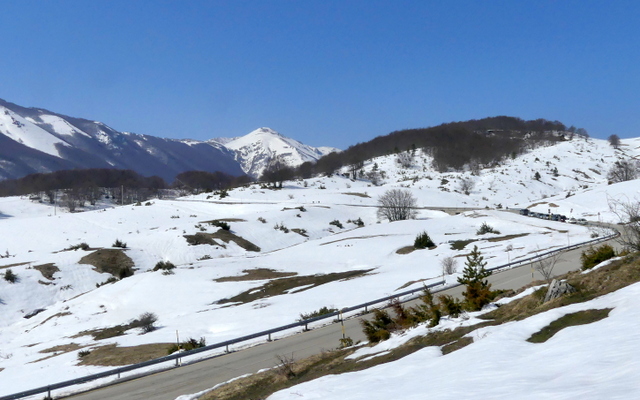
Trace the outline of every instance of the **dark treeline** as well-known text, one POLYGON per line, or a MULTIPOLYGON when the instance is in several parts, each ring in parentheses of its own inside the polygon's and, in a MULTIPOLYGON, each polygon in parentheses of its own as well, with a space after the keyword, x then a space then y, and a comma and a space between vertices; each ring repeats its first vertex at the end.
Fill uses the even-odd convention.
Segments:
POLYGON ((295 175, 301 177, 305 177, 314 173, 329 174, 342 166, 351 166, 360 167, 365 160, 406 150, 422 148, 434 157, 434 167, 441 171, 449 169, 459 169, 472 162, 486 164, 521 153, 528 149, 551 142, 565 140, 563 132, 573 135, 574 133, 586 135, 586 131, 572 127, 568 128, 560 122, 541 119, 526 121, 519 118, 500 116, 476 120, 448 123, 433 127, 396 131, 384 136, 377 137, 370 141, 352 146, 340 153, 332 153, 322 158, 313 166, 310 162, 299 167, 295 175))
POLYGON ((163 189, 167 186, 163 179, 157 176, 149 177, 144 177, 135 172, 130 170, 108 169, 81 169, 77 170, 64 170, 47 173, 30 174, 22 178, 0 181, 0 196, 23 195, 40 192, 46 192, 54 190, 65 190, 85 188, 114 187, 126 187, 132 189, 139 189, 143 188, 154 190, 163 189))
MULTIPOLYGON (((103 188, 125 188, 131 190, 143 189, 152 193, 170 186, 159 176, 145 177, 131 170, 109 169, 79 169, 77 170, 65 170, 48 173, 38 173, 29 175, 22 178, 0 181, 0 196, 6 196, 25 195, 37 193, 43 193, 47 195, 55 190, 81 190, 103 188)), ((198 171, 180 173, 171 187, 201 190, 210 189, 214 190, 225 189, 248 182, 249 178, 245 176, 237 177, 220 172, 213 173, 198 171)))

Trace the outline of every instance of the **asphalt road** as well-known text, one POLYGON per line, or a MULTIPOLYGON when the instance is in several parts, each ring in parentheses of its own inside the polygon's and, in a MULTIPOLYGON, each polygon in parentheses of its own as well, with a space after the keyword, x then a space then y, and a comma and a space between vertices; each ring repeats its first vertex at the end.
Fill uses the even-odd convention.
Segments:
MULTIPOLYGON (((277 365, 277 356, 285 356, 300 359, 337 347, 342 336, 342 328, 340 324, 333 324, 328 326, 297 334, 239 351, 233 352, 207 360, 124 382, 70 397, 76 400, 100 400, 104 399, 119 400, 173 400, 181 395, 199 392, 242 375, 256 372, 262 369, 277 365)), ((536 280, 543 279, 539 272, 533 270, 531 265, 527 264, 520 267, 494 274, 488 278, 494 289, 518 289, 536 280)), ((559 275, 579 268, 582 249, 576 249, 562 254, 555 265, 552 275, 559 275)), ((355 341, 365 340, 359 322, 359 318, 345 320, 345 333, 355 341)), ((455 287, 439 293, 460 296, 464 287, 455 287)), ((610 240, 609 244, 618 246, 610 240)))

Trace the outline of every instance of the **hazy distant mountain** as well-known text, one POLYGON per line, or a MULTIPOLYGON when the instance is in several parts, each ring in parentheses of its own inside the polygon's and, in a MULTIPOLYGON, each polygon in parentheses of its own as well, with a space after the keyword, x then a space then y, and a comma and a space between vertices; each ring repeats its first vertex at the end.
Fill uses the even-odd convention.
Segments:
POLYGON ((288 138, 269 128, 264 127, 256 130, 244 136, 236 138, 220 138, 214 139, 210 142, 218 143, 223 145, 235 152, 235 158, 240 164, 245 173, 254 177, 259 177, 272 160, 277 158, 286 165, 294 167, 308 161, 314 162, 323 156, 331 152, 338 151, 338 149, 329 147, 322 147, 318 148, 306 145, 294 139, 288 138))
POLYGON ((66 116, 42 109, 22 107, 0 99, 0 178, 15 178, 38 172, 49 172, 63 169, 86 168, 109 168, 130 169, 146 176, 158 175, 170 183, 178 173, 190 170, 220 171, 234 175, 242 175, 243 171, 233 157, 233 153, 221 145, 196 141, 167 139, 125 132, 119 132, 100 122, 66 116))

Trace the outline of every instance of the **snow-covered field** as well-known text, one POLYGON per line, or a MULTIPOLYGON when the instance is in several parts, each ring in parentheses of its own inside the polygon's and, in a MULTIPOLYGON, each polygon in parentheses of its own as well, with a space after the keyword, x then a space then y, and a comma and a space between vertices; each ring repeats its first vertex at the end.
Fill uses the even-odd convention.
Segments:
MULTIPOLYGON (((105 203, 91 212, 71 213, 23 198, 0 198, 0 256, 0 274, 9 266, 19 277, 18 283, 0 282, 0 396, 108 369, 104 367, 78 366, 78 351, 52 355, 41 351, 72 343, 88 348, 113 343, 123 346, 172 342, 178 329, 181 337, 205 338, 212 343, 290 323, 305 314, 325 306, 340 308, 394 293, 411 281, 410 288, 441 277, 440 259, 449 256, 463 256, 477 243, 490 268, 549 249, 589 240, 592 233, 587 227, 525 217, 505 210, 546 202, 535 207, 551 207, 551 201, 562 211, 573 209, 573 216, 592 220, 607 219, 608 204, 598 199, 626 195, 632 198, 638 194, 638 180, 607 186, 605 174, 618 155, 605 141, 580 139, 537 150, 474 175, 469 172, 436 173, 430 166, 429 157, 417 152, 412 168, 401 168, 392 156, 374 159, 364 165, 365 173, 375 167, 384 173, 381 186, 337 175, 287 183, 282 190, 268 190, 255 185, 230 191, 227 198, 203 194, 172 200, 151 200, 149 205, 114 207, 105 203), (215 281, 220 278, 243 276, 245 271, 261 268, 305 276, 369 269, 369 274, 353 279, 336 281, 310 288, 298 287, 280 295, 260 299, 244 304, 220 304, 216 302, 259 287, 267 280, 215 281), (117 238, 129 246, 125 252, 135 263, 135 275, 97 288, 112 275, 95 272, 91 266, 78 261, 95 250, 63 250, 83 242, 94 248, 110 248, 117 238), (375 206, 380 195, 392 187, 404 187, 416 197, 420 209, 416 220, 392 222, 378 220, 375 206), (80 332, 125 324, 147 311, 157 314, 159 330, 143 335, 132 329, 124 335, 98 341, 89 336, 72 337, 80 332), (218 229, 205 221, 228 219, 232 233, 260 247, 260 252, 247 251, 233 242, 191 246, 183 236, 201 232, 214 233, 218 229), (397 250, 412 245, 417 234, 427 231, 438 248, 398 255, 397 250), (158 261, 172 261, 177 267, 171 276, 151 271, 158 261), (53 263, 59 270, 51 281, 33 267, 53 263), (474 207, 480 209, 451 216, 438 209, 446 207, 474 207), (463 176, 476 182, 469 195, 459 192, 458 185, 463 176), (501 233, 478 236, 475 231, 485 222, 501 233), (453 250, 450 241, 477 240, 463 250, 453 250), (46 309, 28 320, 23 317, 37 309, 46 309), (532 178, 537 170, 542 176, 538 182, 532 178), (359 228, 352 221, 360 219, 365 225, 359 228), (275 226, 288 227, 287 234, 275 226), (343 228, 329 223, 338 220, 343 228)), ((455 363, 425 350, 401 362, 439 363, 455 363)), ((638 155, 638 140, 623 141, 627 156, 638 155)), ((473 365, 454 356, 460 366, 443 366, 443 374, 473 365)), ((504 328, 494 328, 481 343, 494 343, 504 328)), ((500 351, 516 351, 524 345, 515 344, 500 351)), ((522 352, 522 372, 526 371, 527 353, 522 352)), ((444 376, 437 384, 447 384, 444 376)))

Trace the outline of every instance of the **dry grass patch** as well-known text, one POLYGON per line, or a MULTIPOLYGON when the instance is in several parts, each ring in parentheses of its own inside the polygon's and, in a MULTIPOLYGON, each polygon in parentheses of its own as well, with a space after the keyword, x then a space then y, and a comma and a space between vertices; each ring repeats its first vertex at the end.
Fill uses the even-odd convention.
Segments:
POLYGON ((261 248, 243 238, 223 229, 219 229, 216 233, 209 233, 199 232, 193 235, 183 235, 189 244, 194 245, 199 245, 204 244, 221 246, 223 249, 226 245, 216 242, 216 239, 228 244, 231 240, 239 246, 248 251, 257 252, 261 252, 261 248))
POLYGON ((0 269, 4 269, 9 268, 20 266, 30 264, 29 262, 23 262, 21 263, 17 263, 5 265, 4 266, 0 266, 0 269))
POLYGON ((79 365, 108 366, 120 366, 134 364, 166 356, 168 347, 172 345, 171 343, 156 343, 152 344, 147 344, 129 347, 119 347, 115 344, 111 344, 94 348, 88 354, 83 356, 78 364, 79 365))
POLYGON ((355 196, 365 198, 370 198, 370 196, 369 195, 365 193, 355 192, 345 192, 341 194, 355 196))
POLYGON ((413 246, 406 246, 397 250, 396 253, 402 255, 409 254, 416 250, 417 249, 413 246))
POLYGON ((45 278, 49 280, 54 280, 53 276, 55 273, 60 271, 58 267, 53 263, 49 263, 47 264, 33 266, 33 268, 39 271, 43 276, 45 278))
POLYGON ((487 241, 492 242, 497 242, 509 240, 529 235, 529 233, 524 233, 520 234, 515 234, 502 236, 498 237, 494 237, 486 239, 487 241))
POLYGON ((62 313, 57 313, 53 315, 50 316, 40 323, 40 325, 42 325, 54 318, 57 318, 65 316, 71 315, 71 312, 60 312, 62 313))
POLYGON ((246 220, 245 219, 235 218, 221 218, 223 219, 219 219, 207 221, 200 222, 203 224, 212 224, 216 222, 246 222, 246 220))
POLYGON ((297 291, 304 291, 320 285, 336 281, 355 278, 363 276, 372 271, 373 269, 367 270, 356 270, 339 273, 335 273, 307 276, 298 276, 275 279, 270 281, 259 287, 250 289, 230 298, 219 300, 217 304, 236 303, 249 303, 259 299, 285 294, 289 291, 296 288, 302 288, 297 291))
POLYGON ((95 270, 100 273, 109 273, 119 279, 123 270, 130 270, 135 265, 132 259, 125 254, 124 250, 120 249, 102 249, 94 252, 81 258, 79 262, 81 264, 86 264, 93 265, 95 270))
POLYGON ((35 363, 49 359, 57 356, 63 354, 78 350, 88 346, 87 345, 83 346, 75 343, 69 343, 71 344, 53 346, 53 347, 42 350, 38 352, 44 354, 50 353, 54 353, 52 354, 34 361, 30 362, 30 364, 35 363))
POLYGON ((214 280, 217 282, 234 282, 254 280, 262 280, 271 279, 294 276, 298 274, 294 272, 279 272, 272 269, 264 268, 255 268, 257 269, 243 270, 244 275, 229 277, 223 277, 214 280))
POLYGON ((533 334, 526 340, 532 343, 541 343, 545 342, 552 337, 558 332, 563 329, 571 326, 584 325, 599 321, 607 317, 612 309, 596 309, 586 310, 564 315, 543 328, 539 331, 533 334))

